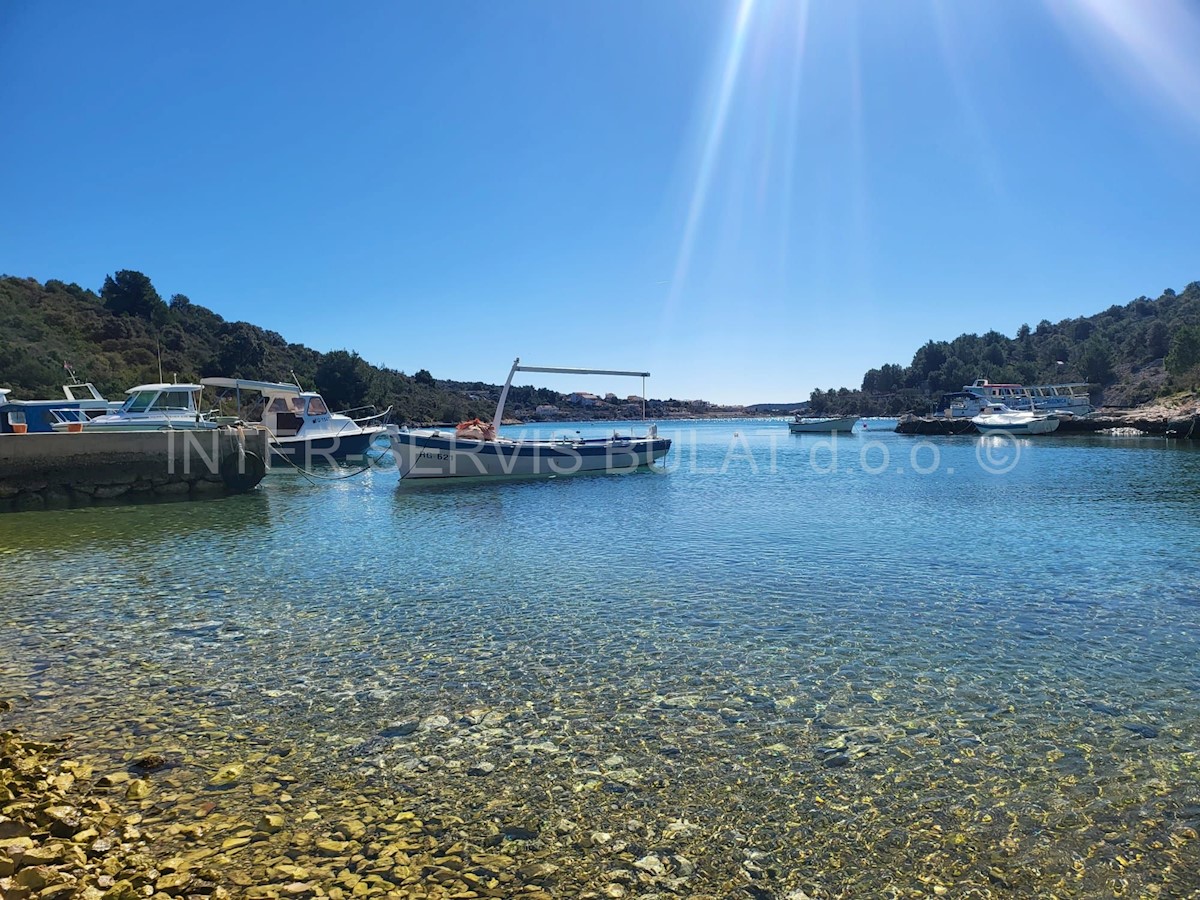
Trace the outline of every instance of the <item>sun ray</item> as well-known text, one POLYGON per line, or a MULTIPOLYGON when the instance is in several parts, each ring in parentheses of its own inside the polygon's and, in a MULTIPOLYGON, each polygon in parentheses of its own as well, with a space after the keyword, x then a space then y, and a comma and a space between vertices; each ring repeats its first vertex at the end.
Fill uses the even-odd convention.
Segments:
POLYGON ((1003 182, 993 143, 972 91, 959 47, 960 43, 955 38, 951 9, 945 0, 932 0, 931 7, 940 54, 949 78, 951 88, 975 150, 974 156, 992 192, 998 197, 1004 194, 1003 182))
POLYGON ((725 59, 715 99, 711 104, 701 152, 665 310, 665 318, 669 320, 673 314, 686 281, 699 225, 705 209, 716 163, 724 137, 731 104, 742 62, 755 0, 740 0, 734 26, 725 53, 725 59))
POLYGON ((869 294, 870 275, 868 186, 867 144, 863 84, 863 68, 857 6, 851 5, 849 9, 850 16, 849 49, 848 53, 850 100, 850 153, 852 182, 851 187, 851 207, 854 242, 855 274, 860 283, 859 288, 869 294))
POLYGON ((796 13, 796 20, 794 37, 795 45, 790 67, 785 112, 787 119, 784 160, 782 225, 780 231, 779 258, 781 276, 786 282, 790 253, 796 160, 799 138, 801 115, 801 98, 803 83, 803 68, 808 34, 809 12, 809 0, 800 0, 796 13))

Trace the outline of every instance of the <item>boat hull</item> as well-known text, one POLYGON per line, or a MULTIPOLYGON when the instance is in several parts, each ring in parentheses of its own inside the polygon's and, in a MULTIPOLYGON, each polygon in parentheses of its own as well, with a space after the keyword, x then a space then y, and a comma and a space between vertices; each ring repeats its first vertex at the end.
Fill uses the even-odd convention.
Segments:
POLYGON ((789 429, 791 433, 851 433, 860 417, 852 416, 818 420, 814 421, 793 421, 789 423, 789 429))
POLYGON ((295 466, 305 469, 348 461, 363 461, 367 450, 375 439, 385 432, 384 428, 370 428, 351 434, 308 438, 298 437, 274 437, 272 442, 270 463, 272 467, 289 469, 295 466))
POLYGON ((550 477, 588 472, 626 473, 652 464, 666 455, 672 446, 669 439, 655 438, 608 439, 575 441, 503 441, 459 440, 450 435, 422 432, 395 432, 390 435, 391 449, 402 478, 550 477))
MULTIPOLYGON (((96 419, 82 423, 82 430, 92 433, 107 432, 144 432, 167 431, 212 431, 218 427, 216 423, 202 419, 189 418, 185 419, 172 420, 168 422, 147 420, 103 421, 96 419)), ((59 422, 52 426, 53 432, 68 432, 72 423, 59 422)))

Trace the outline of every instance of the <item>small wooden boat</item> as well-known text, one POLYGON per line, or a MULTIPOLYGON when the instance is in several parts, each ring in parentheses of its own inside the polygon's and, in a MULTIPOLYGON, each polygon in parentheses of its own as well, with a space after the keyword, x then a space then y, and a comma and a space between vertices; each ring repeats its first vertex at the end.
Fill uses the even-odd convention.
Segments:
POLYGON ((614 434, 608 438, 514 439, 497 435, 496 428, 502 421, 504 408, 514 374, 518 371, 547 373, 632 376, 646 378, 650 373, 617 371, 520 366, 518 357, 501 392, 492 424, 485 424, 476 419, 452 429, 400 429, 393 425, 388 428, 391 450, 402 479, 432 478, 545 477, 591 472, 623 473, 651 465, 669 452, 672 440, 658 437, 656 426, 651 425, 644 436, 614 434))
POLYGON ((859 420, 858 416, 814 418, 802 417, 798 415, 789 423, 789 429, 791 433, 850 433, 859 420))

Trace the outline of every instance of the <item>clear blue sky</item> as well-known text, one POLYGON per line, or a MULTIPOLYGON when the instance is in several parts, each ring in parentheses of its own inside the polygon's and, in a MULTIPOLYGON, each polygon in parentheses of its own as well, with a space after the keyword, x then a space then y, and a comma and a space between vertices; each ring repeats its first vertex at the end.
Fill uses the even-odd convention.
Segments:
MULTIPOLYGON (((373 362, 455 378, 501 381, 515 355, 532 364, 650 369, 652 395, 740 402, 801 400, 813 387, 856 386, 869 366, 908 360, 923 341, 1090 313, 1200 278, 1200 14, 1183 0, 974 0, 970 2, 623 0, 584 2, 68 2, 5 0, 0 5, 0 272, 99 287, 107 273, 128 267, 148 274, 164 298, 178 291, 232 319, 248 320, 320 349, 353 348, 373 362)), ((586 383, 529 377, 565 389, 637 391, 637 384, 586 383)))

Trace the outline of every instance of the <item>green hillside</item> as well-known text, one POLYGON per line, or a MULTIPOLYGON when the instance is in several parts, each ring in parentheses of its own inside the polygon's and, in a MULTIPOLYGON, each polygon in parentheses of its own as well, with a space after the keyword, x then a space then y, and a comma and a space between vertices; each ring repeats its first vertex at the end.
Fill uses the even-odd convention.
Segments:
MULTIPOLYGON (((372 365, 346 349, 322 353, 247 322, 230 322, 179 293, 164 301, 144 274, 126 269, 107 277, 99 293, 64 282, 0 276, 0 384, 22 398, 58 397, 65 379, 64 362, 114 399, 132 385, 159 380, 159 356, 164 377, 188 381, 211 374, 274 381, 298 380, 301 385, 321 391, 334 408, 393 406, 395 421, 415 423, 491 418, 499 389, 495 384, 437 380, 425 368, 410 374, 372 365)), ((1180 294, 1168 289, 1157 299, 1142 297, 1092 316, 1021 327, 1014 338, 998 333, 966 334, 949 341, 930 341, 916 351, 910 365, 890 364, 866 372, 860 387, 813 391, 810 400, 813 414, 841 412, 877 415, 926 410, 937 397, 980 378, 1029 384, 1084 380, 1093 385, 1096 402, 1127 407, 1200 387, 1200 282, 1192 282, 1180 294)), ((514 385, 506 411, 514 418, 532 419, 539 404, 565 405, 565 396, 548 389, 514 385)), ((702 414, 694 402, 650 401, 649 412, 659 418, 702 414)), ((619 418, 623 406, 601 404, 588 408, 569 408, 571 418, 619 418)), ((734 409, 715 408, 706 412, 736 413, 734 409)))
MULTIPOLYGON (((99 294, 75 284, 0 276, 0 386, 9 387, 18 398, 51 398, 60 396, 67 363, 84 379, 94 382, 107 397, 118 398, 132 385, 159 380, 159 353, 164 378, 184 381, 212 375, 291 382, 293 374, 303 387, 320 390, 334 409, 345 409, 371 404, 381 408, 394 406, 394 420, 402 422, 450 422, 478 416, 491 419, 497 395, 496 386, 435 380, 426 369, 410 374, 369 364, 355 353, 342 350, 325 353, 286 340, 282 335, 245 322, 230 322, 179 293, 164 302, 146 276, 129 270, 107 277, 99 294)), ((563 398, 556 392, 528 387, 513 387, 507 409, 516 417, 529 417, 538 403, 559 403, 563 398)))
POLYGON ((960 389, 978 378, 1030 385, 1047 383, 1088 382, 1094 403, 1115 406, 1136 406, 1164 396, 1200 389, 1200 282, 1192 282, 1180 294, 1168 289, 1157 299, 1142 297, 1091 316, 1021 326, 1014 338, 993 331, 982 335, 965 334, 947 342, 931 340, 917 350, 909 365, 889 364, 867 371, 858 389, 815 390, 810 397, 812 412, 883 415, 926 410, 942 394, 960 389))

